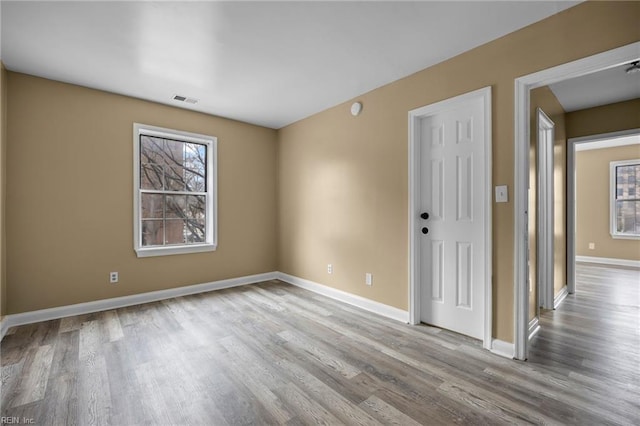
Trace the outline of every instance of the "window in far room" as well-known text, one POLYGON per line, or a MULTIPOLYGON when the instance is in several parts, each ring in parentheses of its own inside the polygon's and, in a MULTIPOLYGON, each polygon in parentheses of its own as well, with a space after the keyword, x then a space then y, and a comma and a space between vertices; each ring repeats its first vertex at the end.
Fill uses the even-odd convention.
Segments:
POLYGON ((215 137, 149 126, 135 123, 134 128, 134 247, 138 257, 191 253, 216 250, 216 147, 217 141, 215 137))
POLYGON ((611 234, 613 238, 630 238, 635 239, 640 238, 640 159, 635 160, 615 161, 610 163, 611 189, 611 234))

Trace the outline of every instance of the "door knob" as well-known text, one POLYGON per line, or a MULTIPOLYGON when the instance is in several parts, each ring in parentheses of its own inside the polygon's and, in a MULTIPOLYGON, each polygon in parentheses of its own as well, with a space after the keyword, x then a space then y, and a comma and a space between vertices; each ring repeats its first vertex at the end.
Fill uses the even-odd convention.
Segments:
POLYGON ((422 231, 423 234, 427 234, 429 231, 427 227, 423 227, 421 231, 422 231))
POLYGON ((427 220, 429 218, 429 214, 427 212, 423 212, 420 216, 422 219, 427 220))

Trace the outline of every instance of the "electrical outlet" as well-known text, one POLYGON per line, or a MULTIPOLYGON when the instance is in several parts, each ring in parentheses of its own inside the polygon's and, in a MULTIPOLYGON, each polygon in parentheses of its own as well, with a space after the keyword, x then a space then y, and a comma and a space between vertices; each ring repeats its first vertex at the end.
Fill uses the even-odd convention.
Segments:
POLYGON ((328 274, 332 274, 333 272, 333 268, 332 264, 328 264, 327 267, 327 272, 328 274))
POLYGON ((365 276, 365 282, 367 286, 371 286, 372 284, 372 274, 370 273, 366 273, 365 276))
POLYGON ((110 283, 117 283, 119 279, 118 272, 110 272, 109 277, 110 283))
POLYGON ((588 244, 588 248, 591 250, 594 250, 595 248, 595 243, 591 242, 588 244))

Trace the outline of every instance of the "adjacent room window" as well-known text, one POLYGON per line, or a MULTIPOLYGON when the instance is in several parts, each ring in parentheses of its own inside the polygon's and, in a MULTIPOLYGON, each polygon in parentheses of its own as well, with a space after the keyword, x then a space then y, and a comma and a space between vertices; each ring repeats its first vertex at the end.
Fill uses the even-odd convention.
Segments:
POLYGON ((617 161, 610 163, 611 186, 611 233, 613 238, 640 238, 640 159, 635 160, 617 161))
POLYGON ((217 231, 216 208, 216 169, 217 141, 215 137, 155 127, 136 123, 134 127, 134 249, 140 257, 190 253, 216 250, 217 231))

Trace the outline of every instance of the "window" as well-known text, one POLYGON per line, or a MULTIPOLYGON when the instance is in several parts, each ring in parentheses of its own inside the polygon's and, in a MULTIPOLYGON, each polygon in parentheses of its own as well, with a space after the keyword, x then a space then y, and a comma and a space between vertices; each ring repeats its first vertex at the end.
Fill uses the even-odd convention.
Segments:
POLYGON ((134 128, 134 249, 139 257, 190 253, 216 250, 217 241, 216 182, 216 173, 217 139, 213 137, 144 125, 135 123, 134 128))
POLYGON ((640 159, 610 162, 611 190, 611 233, 613 238, 640 238, 640 159))

